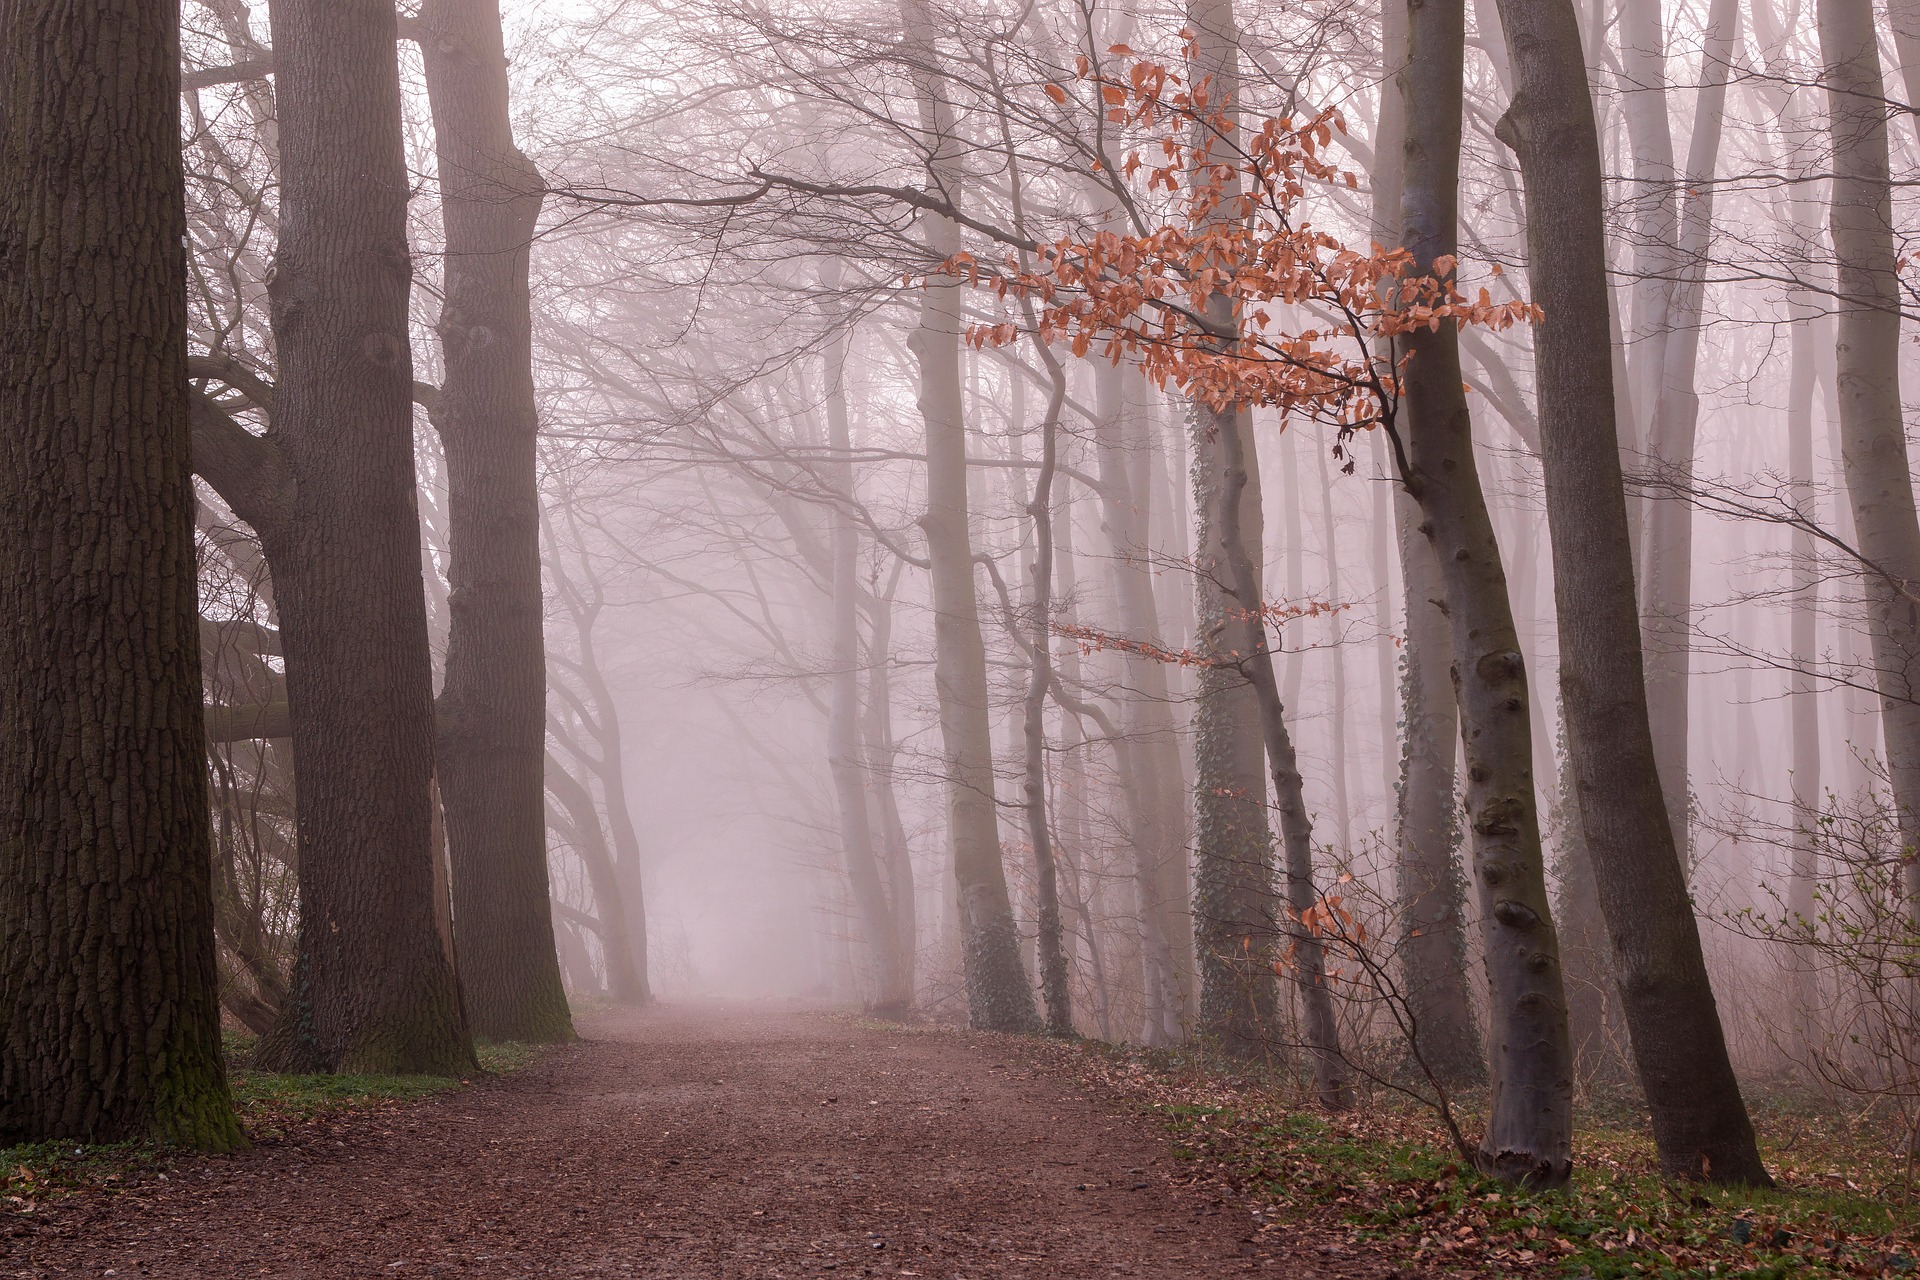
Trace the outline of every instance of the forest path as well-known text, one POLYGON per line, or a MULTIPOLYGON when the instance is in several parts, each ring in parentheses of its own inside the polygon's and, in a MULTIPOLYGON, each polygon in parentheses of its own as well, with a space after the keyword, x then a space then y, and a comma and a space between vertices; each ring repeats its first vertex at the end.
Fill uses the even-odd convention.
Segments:
POLYGON ((344 1118, 329 1129, 230 1158, 186 1161, 167 1179, 49 1209, 30 1234, 0 1239, 0 1276, 335 1277, 663 1277, 736 1280, 812 1276, 914 1276, 952 1280, 1131 1277, 1177 1280, 1261 1274, 1308 1280, 1319 1268, 1256 1254, 1246 1208, 1190 1185, 1151 1120, 1107 1106, 1033 1067, 1014 1042, 962 1033, 895 1031, 764 1004, 593 1015, 582 1020, 583 1043, 554 1050, 527 1070, 402 1110, 344 1118))

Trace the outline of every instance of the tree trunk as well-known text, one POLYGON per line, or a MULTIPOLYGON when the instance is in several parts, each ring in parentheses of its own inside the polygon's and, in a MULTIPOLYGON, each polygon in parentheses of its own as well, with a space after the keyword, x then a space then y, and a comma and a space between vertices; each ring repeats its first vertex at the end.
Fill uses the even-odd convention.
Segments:
MULTIPOLYGON (((1812 532, 1797 526, 1792 530, 1790 550, 1789 682, 1793 824, 1788 905, 1791 925, 1812 921, 1816 914, 1814 891, 1818 872, 1815 832, 1823 805, 1818 685, 1815 676, 1819 595, 1819 567, 1812 532)), ((1811 519, 1815 515, 1814 464, 1812 423, 1815 375, 1814 299, 1797 296, 1791 335, 1791 356, 1787 413, 1788 473, 1791 502, 1811 519)), ((1804 1032, 1817 1011, 1817 978, 1812 954, 1800 953, 1790 959, 1795 977, 1795 1012, 1804 1032)))
MULTIPOLYGON (((1572 1054, 1559 950, 1548 898, 1532 767, 1530 691, 1499 548, 1477 470, 1455 326, 1445 323, 1406 335, 1404 389, 1409 489, 1422 507, 1424 533, 1440 571, 1451 634, 1451 670, 1466 758, 1465 802, 1490 994, 1491 1102, 1478 1162, 1490 1174, 1532 1186, 1562 1186, 1571 1174, 1572 1054)), ((1465 0, 1429 0, 1409 6, 1409 60, 1399 80, 1408 108, 1402 241, 1417 276, 1441 273, 1435 262, 1457 252, 1465 35, 1465 0)))
MULTIPOLYGON (((1128 805, 1138 813, 1127 843, 1132 856, 1139 922, 1143 1017, 1140 1042, 1156 1048, 1182 1043, 1188 1032, 1188 1001, 1181 959, 1191 947, 1192 928, 1184 913, 1185 805, 1172 709, 1174 704, 1165 663, 1131 652, 1123 657, 1129 696, 1120 702, 1121 730, 1126 740, 1128 805)), ((1123 634, 1150 642, 1160 640, 1161 628, 1148 536, 1148 501, 1134 490, 1131 459, 1144 445, 1124 393, 1124 369, 1104 362, 1094 368, 1096 405, 1093 431, 1102 525, 1110 548, 1110 579, 1123 634)))
POLYGON ((910 997, 914 995, 918 943, 918 907, 911 848, 902 819, 894 773, 898 749, 893 730, 891 688, 891 636, 893 596, 901 566, 897 563, 887 590, 871 597, 868 654, 869 673, 862 722, 863 750, 868 783, 879 822, 892 921, 901 960, 906 969, 905 984, 910 997))
POLYGON ((447 482, 449 622, 436 754, 452 864, 452 893, 466 1007, 474 1035, 485 1039, 554 1042, 573 1038, 552 928, 545 837, 544 771, 546 678, 528 262, 542 200, 540 174, 514 145, 509 110, 509 86, 498 0, 424 0, 419 19, 426 87, 433 120, 444 231, 444 293, 437 327, 445 372, 433 418, 444 450, 447 482))
MULTIPOLYGON (((1349 781, 1349 749, 1346 665, 1340 631, 1343 624, 1339 612, 1327 614, 1328 644, 1324 655, 1331 668, 1329 721, 1331 726, 1329 758, 1335 832, 1340 857, 1352 855, 1352 823, 1349 781)), ((1327 450, 1316 446, 1314 452, 1321 510, 1324 559, 1327 577, 1329 604, 1344 604, 1334 505, 1334 491, 1326 462, 1327 450)))
MULTIPOLYGON (((964 328, 962 284, 934 278, 921 287, 919 320, 908 344, 920 369, 917 403, 925 431, 927 510, 921 521, 931 565, 937 693, 945 758, 947 813, 963 935, 963 963, 972 1025, 980 1030, 1029 1031, 1038 1024, 1002 863, 992 757, 990 691, 978 607, 970 532, 966 438, 959 359, 964 328)), ((932 182, 952 200, 958 202, 962 179, 954 161, 955 136, 949 110, 929 70, 914 75, 932 182)), ((932 66, 932 19, 924 0, 902 0, 901 11, 910 46, 918 46, 923 67, 932 66)), ((950 219, 928 214, 926 236, 932 256, 943 261, 959 248, 958 228, 950 219)))
MULTIPOLYGON (((1678 233, 1679 241, 1673 269, 1678 278, 1666 284, 1664 322, 1669 332, 1648 338, 1663 343, 1648 434, 1646 466, 1659 479, 1690 483, 1693 477, 1699 406, 1695 380, 1714 204, 1714 182, 1733 47, 1738 35, 1738 0, 1713 0, 1708 17, 1678 233)), ((1689 700, 1692 612, 1693 503, 1683 495, 1655 493, 1646 504, 1647 525, 1642 552, 1642 616, 1650 728, 1675 844, 1684 860, 1691 845, 1689 754, 1689 700)))
POLYGON ((178 129, 179 27, 174 6, 113 0, 8 0, 0 5, 0 315, 0 508, 0 878, 0 1142, 144 1140, 224 1151, 245 1143, 230 1103, 221 1056, 197 603, 186 350, 184 182, 178 129))
POLYGON ((282 520, 256 524, 274 574, 285 652, 289 712, 298 784, 300 944, 289 1012, 260 1048, 263 1063, 280 1069, 461 1075, 475 1066, 456 983, 435 927, 430 833, 434 719, 414 475, 413 384, 407 320, 412 266, 406 236, 407 171, 403 152, 394 9, 375 0, 271 0, 281 147, 281 229, 270 289, 278 369, 273 432, 291 477, 282 520))
POLYGON ((1920 922, 1920 606, 1920 521, 1916 517, 1911 468, 1903 427, 1899 379, 1900 300, 1896 272, 1885 99, 1872 0, 1819 0, 1818 24, 1828 97, 1834 171, 1830 214, 1837 297, 1836 383, 1844 465, 1859 551, 1874 566, 1865 583, 1890 786, 1900 828, 1907 909, 1920 922))
POLYGON ((618 1003, 644 1005, 649 997, 642 971, 636 967, 626 904, 618 873, 590 789, 549 753, 544 758, 546 791, 565 818, 576 851, 585 869, 593 894, 598 936, 601 942, 609 996, 618 1003))
POLYGON ((1570 0, 1501 0, 1500 11, 1517 90, 1497 132, 1518 155, 1527 207, 1528 260, 1533 298, 1546 314, 1535 335, 1541 443, 1558 610, 1562 692, 1569 756, 1586 841, 1614 949, 1616 974, 1663 1169, 1669 1175, 1755 1183, 1768 1181, 1728 1056, 1673 833, 1668 822, 1648 726, 1630 543, 1614 416, 1601 164, 1578 27, 1570 0))
MULTIPOLYGON (((1452 651, 1441 571, 1416 501, 1403 484, 1391 484, 1394 527, 1401 567, 1405 636, 1398 693, 1404 738, 1397 766, 1396 811, 1396 893, 1400 917, 1400 975, 1419 1063, 1443 1082, 1476 1082, 1484 1076, 1483 1049, 1475 1018, 1468 975, 1463 885, 1456 858, 1460 835, 1456 799, 1458 711, 1450 686, 1452 651)), ((1385 82, 1375 149, 1373 218, 1375 239, 1384 246, 1400 243, 1409 103, 1395 82, 1406 64, 1409 12, 1405 0, 1384 0, 1382 16, 1385 82)))
POLYGON ((1321 904, 1312 868, 1312 825, 1271 657, 1258 575, 1247 542, 1235 533, 1241 527, 1239 505, 1253 472, 1238 431, 1223 431, 1221 526, 1226 531, 1221 548, 1233 600, 1245 616, 1251 642, 1238 665, 1254 692, 1265 753, 1271 772, 1284 847, 1290 963, 1301 998, 1304 1038, 1310 1057, 1317 1099, 1327 1110, 1347 1110, 1353 1103, 1325 966, 1324 949, 1318 927, 1309 923, 1309 913, 1321 904))
MULTIPOLYGON (((1049 375, 1050 395, 1039 426, 1041 455, 1027 509, 1034 535, 1029 594, 1029 679, 1023 702, 1023 761, 1022 804, 1035 862, 1036 890, 1037 961, 1047 1032, 1058 1037, 1074 1035, 1073 1012, 1059 898, 1059 883, 1048 811, 1045 724, 1048 693, 1054 678, 1051 649, 1054 575, 1053 484, 1058 467, 1058 424, 1068 391, 1065 371, 1044 340, 1035 337, 1036 354, 1049 375)), ((1016 219, 1019 208, 1016 184, 1016 219)))
MULTIPOLYGON (((1194 926, 1201 978, 1198 1029, 1231 1054, 1265 1053, 1273 1033, 1276 995, 1272 968, 1279 927, 1274 881, 1273 842, 1267 819, 1261 718, 1255 688, 1236 666, 1212 662, 1199 672, 1193 732, 1196 769, 1194 926)), ((1210 657, 1254 652, 1257 631, 1245 611, 1258 608, 1262 522, 1257 457, 1247 413, 1231 407, 1217 410, 1197 401, 1191 406, 1196 534, 1195 542, 1197 650, 1210 657), (1227 550, 1236 541, 1245 549, 1255 588, 1250 605, 1236 600, 1227 550), (1238 455, 1245 479, 1235 478, 1228 455, 1238 455), (1228 525, 1228 500, 1233 500, 1234 524, 1228 525)), ((1191 0, 1187 23, 1193 34, 1193 82, 1207 87, 1209 101, 1232 112, 1239 93, 1238 39, 1231 0, 1191 0)), ((1233 189, 1227 189, 1221 204, 1231 206, 1233 189)))
POLYGON ((875 850, 868 793, 868 777, 861 751, 858 617, 860 600, 858 530, 849 506, 856 500, 844 379, 848 338, 843 328, 830 339, 826 354, 825 397, 829 436, 828 478, 836 498, 829 508, 831 555, 831 642, 829 660, 828 762, 834 786, 847 874, 876 973, 876 994, 869 1010, 882 1018, 906 1018, 914 1003, 910 971, 904 959, 875 850))
POLYGON ((1673 331, 1670 309, 1673 286, 1678 270, 1679 223, 1677 174, 1668 105, 1666 34, 1662 0, 1619 0, 1620 111, 1626 125, 1633 172, 1629 216, 1634 265, 1625 356, 1629 382, 1621 391, 1637 437, 1628 443, 1637 455, 1645 443, 1663 382, 1668 340, 1673 331))
MULTIPOLYGON (((595 759, 576 751, 575 756, 598 776, 608 832, 611 837, 621 897, 624 902, 631 959, 638 983, 635 1003, 650 1003, 648 939, 641 850, 625 789, 623 737, 615 701, 598 662, 595 629, 605 602, 602 586, 589 556, 582 551, 580 561, 585 587, 567 574, 550 527, 546 539, 555 549, 547 567, 577 632, 578 660, 555 657, 555 661, 574 674, 586 691, 580 720, 598 753, 595 759)), ((576 523, 573 532, 577 540, 581 533, 576 523)))

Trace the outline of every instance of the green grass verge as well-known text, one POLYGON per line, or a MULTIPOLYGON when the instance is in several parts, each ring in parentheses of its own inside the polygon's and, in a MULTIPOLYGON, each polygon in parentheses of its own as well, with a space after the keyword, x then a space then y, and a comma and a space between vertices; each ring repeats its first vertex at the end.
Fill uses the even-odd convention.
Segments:
MULTIPOLYGON (((286 1074, 257 1071, 245 1065, 252 1047, 246 1038, 227 1038, 228 1074, 234 1105, 250 1141, 280 1141, 335 1118, 394 1108, 464 1087, 472 1080, 425 1076, 286 1074)), ((111 1190, 150 1176, 163 1177, 181 1155, 144 1142, 92 1145, 61 1141, 0 1147, 0 1209, 31 1213, 44 1202, 84 1191, 111 1190)), ((535 1062, 548 1046, 506 1043, 476 1047, 482 1073, 489 1075, 511 1074, 535 1062)))
MULTIPOLYGON (((1335 1117, 1294 1101, 1293 1089, 1200 1056, 1147 1054, 1084 1043, 1041 1047, 1066 1071, 1136 1101, 1166 1119, 1181 1158, 1252 1197, 1270 1222, 1338 1229, 1352 1244, 1378 1244, 1396 1262, 1422 1273, 1690 1280, 1828 1280, 1839 1277, 1920 1277, 1920 1183, 1884 1128, 1792 1098, 1764 1094, 1753 1107, 1776 1190, 1755 1190, 1670 1182, 1659 1176, 1653 1146, 1634 1109, 1616 1102, 1583 1117, 1576 1137, 1574 1185, 1564 1192, 1529 1194, 1478 1175, 1456 1155, 1432 1113, 1396 1095, 1378 1096, 1357 1112, 1335 1117)), ((1478 1131, 1471 1114, 1462 1127, 1478 1131)))

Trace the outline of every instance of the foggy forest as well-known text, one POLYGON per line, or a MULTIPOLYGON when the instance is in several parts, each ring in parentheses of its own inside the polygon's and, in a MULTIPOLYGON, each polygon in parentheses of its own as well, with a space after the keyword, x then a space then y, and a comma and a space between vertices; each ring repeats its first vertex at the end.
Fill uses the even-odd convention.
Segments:
POLYGON ((1911 430, 1920 385, 1920 0, 0 0, 0 1276, 943 1277, 1907 1276, 1920 1268, 1920 532, 1911 430))

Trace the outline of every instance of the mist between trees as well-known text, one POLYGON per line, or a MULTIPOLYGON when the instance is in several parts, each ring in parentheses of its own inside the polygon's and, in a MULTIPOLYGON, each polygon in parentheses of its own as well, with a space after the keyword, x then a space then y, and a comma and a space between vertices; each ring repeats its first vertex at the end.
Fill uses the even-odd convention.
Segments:
POLYGON ((569 1039, 569 1001, 779 995, 994 1029, 1209 1048, 1292 1071, 1310 1103, 1338 1111, 1404 1089, 1445 1110, 1464 1155, 1495 1176, 1551 1187, 1577 1171, 1575 1104, 1620 1089, 1644 1105, 1668 1175, 1765 1183, 1742 1091, 1791 1086, 1870 1107, 1898 1142, 1920 1127, 1920 545, 1908 441, 1920 20, 1915 0, 1435 0, 1403 6, 1065 3, 575 4, 534 0, 187 0, 177 34, 145 3, 0 6, 5 449, 0 1134, 232 1143, 215 1023, 246 1031, 278 1070, 470 1071, 473 1040, 569 1039), (102 26, 147 23, 135 49, 102 26))

